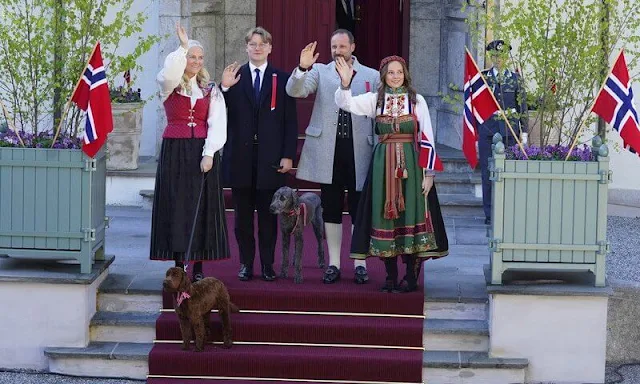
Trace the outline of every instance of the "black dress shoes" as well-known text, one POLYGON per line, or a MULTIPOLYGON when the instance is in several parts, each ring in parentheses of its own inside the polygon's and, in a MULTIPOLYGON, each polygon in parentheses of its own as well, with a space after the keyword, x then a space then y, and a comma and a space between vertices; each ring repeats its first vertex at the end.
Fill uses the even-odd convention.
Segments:
POLYGON ((355 273, 354 280, 356 284, 365 284, 369 279, 368 274, 366 268, 362 266, 359 266, 355 268, 355 273))
POLYGON ((252 279, 253 277, 253 273, 252 269, 243 264, 238 274, 238 276, 239 280, 244 281, 248 281, 252 279))
POLYGON ((340 280, 341 273, 339 269, 335 266, 332 265, 328 267, 328 268, 325 272, 323 278, 323 283, 327 284, 331 284, 335 283, 340 280))
POLYGON ((262 270, 262 279, 265 281, 274 281, 276 277, 276 275, 272 265, 263 265, 262 270))

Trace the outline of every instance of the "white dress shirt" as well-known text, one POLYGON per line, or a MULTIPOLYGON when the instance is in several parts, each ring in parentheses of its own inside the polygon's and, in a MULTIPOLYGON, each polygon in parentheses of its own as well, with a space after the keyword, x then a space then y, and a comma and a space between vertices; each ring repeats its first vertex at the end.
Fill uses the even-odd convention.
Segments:
MULTIPOLYGON (((213 87, 211 96, 207 121, 207 135, 203 149, 202 156, 213 156, 215 152, 223 148, 227 138, 227 121, 226 108, 224 97, 213 87)), ((160 97, 163 102, 170 96, 179 85, 185 70, 187 63, 187 50, 180 46, 177 50, 169 54, 165 60, 163 69, 157 74, 157 81, 160 87, 160 97)), ((196 75, 190 79, 191 89, 191 95, 186 94, 182 89, 177 92, 184 96, 190 97, 192 108, 197 100, 204 97, 203 93, 197 82, 196 75)))
POLYGON ((258 67, 253 64, 253 63, 249 62, 249 68, 251 73, 252 79, 252 88, 255 81, 256 74, 255 69, 257 68, 260 72, 260 87, 262 87, 263 82, 266 69, 268 62, 266 62, 258 67))
MULTIPOLYGON (((379 112, 377 105, 378 92, 370 92, 352 97, 351 89, 343 89, 339 87, 335 93, 335 102, 338 107, 355 115, 366 116, 375 119, 379 112)), ((430 143, 435 144, 435 140, 428 106, 423 96, 417 93, 416 97, 415 114, 418 120, 418 125, 421 132, 425 134, 430 143)), ((398 116, 409 114, 409 103, 405 103, 402 110, 398 112, 398 116)), ((426 175, 435 175, 434 171, 427 170, 426 175)), ((385 104, 387 99, 392 96, 385 92, 385 104)), ((408 99, 408 95, 404 96, 408 99)))

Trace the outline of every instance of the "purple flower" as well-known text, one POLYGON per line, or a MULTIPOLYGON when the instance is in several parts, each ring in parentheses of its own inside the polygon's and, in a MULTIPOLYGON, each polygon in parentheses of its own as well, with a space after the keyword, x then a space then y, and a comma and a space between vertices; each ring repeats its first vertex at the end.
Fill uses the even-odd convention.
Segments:
MULTIPOLYGON (((524 160, 528 158, 530 160, 543 160, 564 161, 569 151, 569 146, 563 145, 548 145, 543 147, 533 146, 524 147, 524 154, 518 145, 515 145, 505 148, 505 158, 511 160, 524 160)), ((590 147, 585 144, 580 147, 574 147, 571 152, 571 154, 567 159, 571 161, 594 161, 595 157, 590 147)))
MULTIPOLYGON (((45 131, 35 134, 21 130, 19 133, 25 147, 34 148, 49 148, 51 147, 57 149, 81 149, 81 140, 66 133, 61 133, 58 137, 53 145, 52 144, 54 133, 50 131, 45 131)), ((0 134, 0 147, 21 147, 20 141, 17 135, 12 131, 7 131, 7 132, 0 134)))

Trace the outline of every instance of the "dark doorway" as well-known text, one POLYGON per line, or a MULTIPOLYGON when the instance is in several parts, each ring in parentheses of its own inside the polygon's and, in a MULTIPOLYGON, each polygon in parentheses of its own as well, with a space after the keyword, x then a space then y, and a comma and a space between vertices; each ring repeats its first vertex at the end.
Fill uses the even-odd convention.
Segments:
MULTIPOLYGON (((377 69, 382 58, 392 54, 401 55, 408 60, 409 35, 409 0, 344 0, 351 8, 351 21, 347 20, 342 0, 257 0, 256 24, 266 28, 273 36, 273 49, 269 59, 270 63, 283 70, 290 71, 298 65, 300 52, 308 42, 318 41, 317 50, 320 54, 318 62, 327 63, 331 60, 330 47, 330 34, 339 27, 346 27, 355 31, 356 45, 355 53, 361 63, 373 68, 377 69), (343 14, 338 15, 339 9, 343 14)), ((309 121, 314 97, 298 100, 298 112, 299 132, 303 133, 309 121)))
POLYGON ((399 55, 408 60, 409 20, 409 13, 410 7, 409 0, 336 0, 336 28, 343 28, 351 31, 355 35, 356 47, 355 54, 361 63, 370 67, 377 69, 382 58, 391 55, 399 55))
MULTIPOLYGON (((298 64, 301 50, 310 42, 317 41, 317 50, 320 54, 317 62, 326 63, 331 60, 330 47, 330 35, 333 31, 335 26, 335 0, 257 0, 256 24, 265 28, 273 35, 273 46, 269 61, 274 66, 288 72, 292 71, 298 64)), ((314 100, 314 95, 304 99, 298 99, 297 104, 298 125, 299 133, 303 134, 309 122, 314 100)))

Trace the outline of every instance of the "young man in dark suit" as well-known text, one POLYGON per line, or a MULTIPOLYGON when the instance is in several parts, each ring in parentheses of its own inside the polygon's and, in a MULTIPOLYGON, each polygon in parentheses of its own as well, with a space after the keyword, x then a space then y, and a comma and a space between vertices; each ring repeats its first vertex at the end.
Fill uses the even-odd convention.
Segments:
POLYGON ((292 167, 297 145, 297 120, 295 99, 287 95, 285 89, 289 74, 271 66, 267 60, 272 48, 272 35, 262 27, 256 27, 248 32, 245 38, 249 62, 241 66, 235 62, 224 69, 221 85, 227 107, 227 140, 223 152, 222 166, 225 185, 231 187, 235 216, 235 235, 239 247, 241 266, 238 276, 241 281, 252 280, 255 254, 254 223, 254 208, 258 215, 258 242, 263 280, 275 281, 275 272, 273 268, 277 229, 277 217, 268 210, 274 192, 285 183, 285 175, 292 167))

